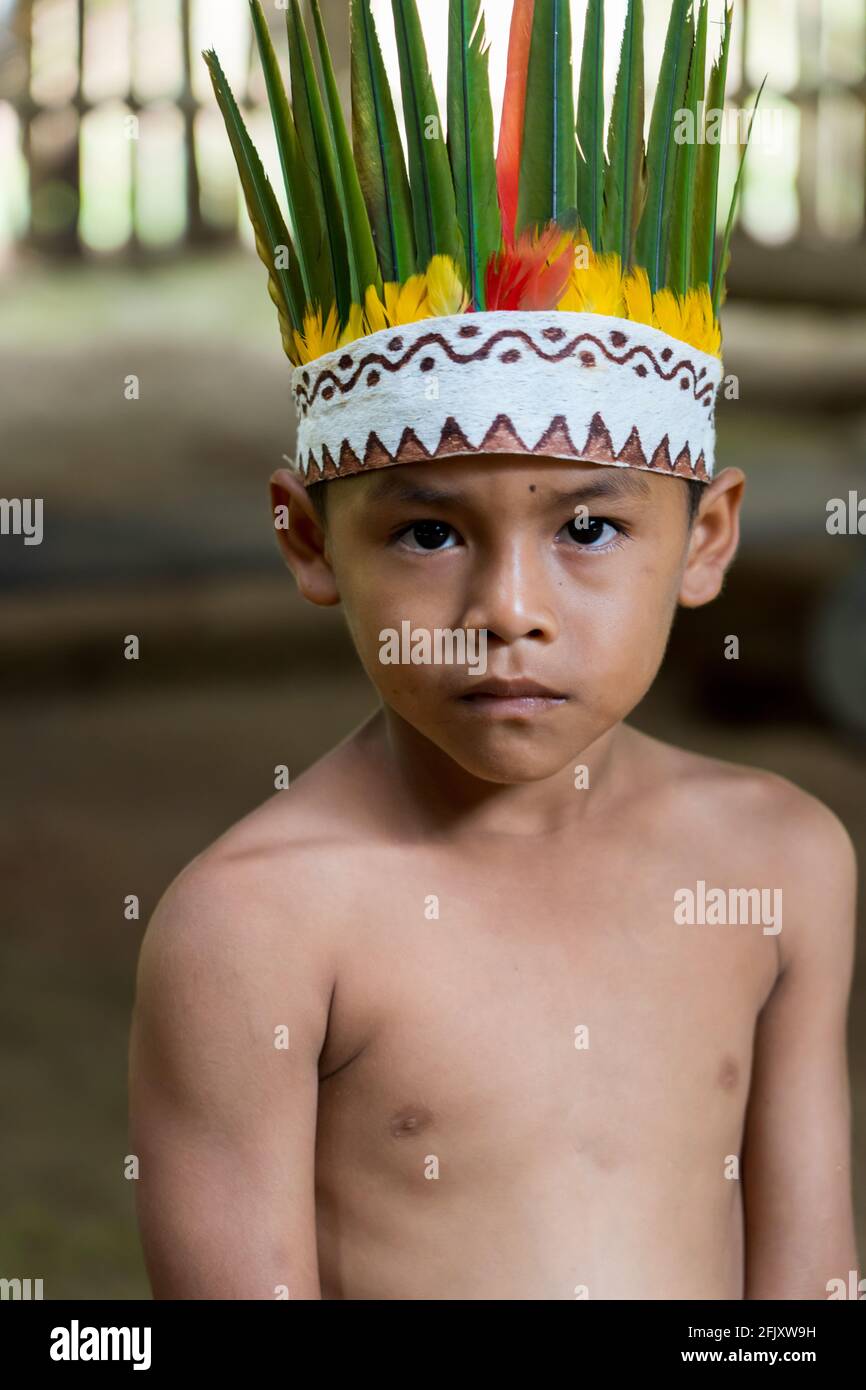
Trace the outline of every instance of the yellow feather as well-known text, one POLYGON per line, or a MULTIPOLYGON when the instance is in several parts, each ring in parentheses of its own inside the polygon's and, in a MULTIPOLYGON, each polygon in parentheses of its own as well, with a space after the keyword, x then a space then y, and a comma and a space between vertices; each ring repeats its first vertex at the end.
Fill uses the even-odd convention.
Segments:
POLYGON ((395 282, 389 282, 384 285, 385 301, 384 307, 389 327, 395 323, 397 318, 401 287, 399 283, 395 282))
POLYGON ((394 325, 407 325, 431 316, 427 300, 427 286, 426 277, 422 274, 415 274, 400 289, 395 308, 394 325))
POLYGON ((654 322, 653 298, 648 275, 644 268, 635 268, 624 278, 623 291, 625 307, 625 318, 652 326, 654 322))
POLYGON ((451 257, 440 254, 432 258, 426 271, 427 293, 430 312, 433 317, 448 316, 465 312, 469 302, 469 296, 459 276, 456 265, 451 257))
MULTIPOLYGON (((371 284, 366 291, 364 320, 366 333, 372 334, 390 326, 390 320, 386 309, 379 297, 375 287, 371 284)), ((387 300, 389 290, 398 288, 389 284, 385 284, 384 291, 387 300)))
POLYGON ((670 289, 661 289, 654 297, 654 306, 656 326, 673 337, 712 355, 721 356, 721 333, 719 325, 714 316, 709 288, 704 285, 687 292, 685 298, 681 299, 670 289))
POLYGON ((579 259, 572 272, 566 292, 558 304, 558 309, 576 312, 589 312, 621 318, 625 312, 621 259, 615 252, 599 257, 591 257, 588 265, 584 266, 579 259))
POLYGON ((656 324, 660 330, 676 338, 681 338, 683 323, 681 306, 675 292, 666 288, 658 291, 654 297, 654 309, 656 324))
POLYGON ((316 306, 315 311, 308 307, 304 319, 304 327, 302 335, 295 331, 295 339, 302 362, 306 363, 314 360, 336 349, 338 342, 339 327, 336 307, 333 303, 326 322, 323 326, 321 306, 316 306))
POLYGON ((688 291, 685 303, 685 323, 686 341, 705 352, 717 356, 721 356, 721 331, 713 312, 712 300, 709 286, 703 285, 688 291))
POLYGON ((364 325, 364 311, 361 305, 352 304, 348 321, 339 338, 337 347, 343 347, 363 336, 365 332, 364 325))

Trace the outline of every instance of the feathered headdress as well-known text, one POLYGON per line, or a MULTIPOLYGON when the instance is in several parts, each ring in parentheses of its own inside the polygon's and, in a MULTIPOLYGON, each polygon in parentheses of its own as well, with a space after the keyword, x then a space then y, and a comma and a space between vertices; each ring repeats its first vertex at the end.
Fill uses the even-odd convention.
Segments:
POLYGON ((727 8, 720 53, 708 71, 708 0, 674 0, 646 146, 642 0, 628 0, 619 70, 604 149, 604 0, 588 0, 579 87, 575 109, 570 0, 514 0, 499 145, 496 151, 482 0, 449 0, 447 122, 440 115, 415 0, 392 0, 408 165, 369 0, 350 0, 352 129, 346 125, 319 5, 310 0, 321 82, 298 0, 287 0, 290 102, 259 0, 250 1, 286 189, 290 231, 214 51, 204 53, 230 139, 288 357, 299 420, 298 467, 307 483, 405 462, 483 452, 537 454, 647 469, 709 481, 713 473, 715 397, 721 378, 719 318, 745 148, 721 248, 716 254, 720 144, 704 137, 711 114, 723 108, 732 18, 727 8))

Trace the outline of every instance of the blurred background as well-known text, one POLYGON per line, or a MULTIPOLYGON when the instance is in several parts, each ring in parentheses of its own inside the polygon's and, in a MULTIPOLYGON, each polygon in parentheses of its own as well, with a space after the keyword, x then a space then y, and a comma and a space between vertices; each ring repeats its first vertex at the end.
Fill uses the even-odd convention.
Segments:
MULTIPOLYGON (((267 477, 295 449, 288 366, 239 195, 236 172, 199 51, 215 46, 278 190, 275 149, 245 0, 0 0, 0 494, 45 499, 43 544, 0 534, 0 799, 0 1038, 0 1277, 43 1277, 46 1297, 147 1297, 129 1182, 125 1180, 127 1039, 135 964, 143 927, 165 887, 189 859, 272 791, 276 763, 296 775, 376 708, 337 611, 307 608, 278 559, 268 516, 267 477), (126 634, 140 636, 141 660, 122 659, 126 634), (139 896, 140 920, 125 920, 124 898, 139 896), (138 377, 138 400, 125 397, 128 377, 138 377)), ((821 798, 842 817, 866 862, 866 538, 827 532, 828 502, 866 497, 866 7, 863 0, 737 0, 728 105, 742 111, 768 76, 735 239, 726 322, 726 370, 736 377, 739 399, 720 402, 718 464, 744 467, 749 479, 742 550, 723 597, 706 611, 680 615, 663 675, 632 722, 658 736, 719 757, 773 769, 821 798), (727 634, 740 636, 740 660, 721 658, 727 634)), ((866 974, 860 952, 850 1020, 859 1239, 866 1252, 866 974)), ((495 106, 503 85, 511 0, 486 0, 495 106)), ((348 0, 321 0, 348 110, 348 0)), ((432 62, 444 98, 447 4, 419 0, 432 62)), ((646 0, 649 97, 667 22, 668 0, 646 0)), ((626 0, 607 0, 609 101, 626 0)), ((725 214, 739 151, 732 141, 723 148, 725 214)), ((393 73, 390 4, 374 7, 393 73)), ((282 6, 266 2, 280 54, 286 53, 282 6)), ((575 46, 580 45, 584 5, 575 0, 575 46)))

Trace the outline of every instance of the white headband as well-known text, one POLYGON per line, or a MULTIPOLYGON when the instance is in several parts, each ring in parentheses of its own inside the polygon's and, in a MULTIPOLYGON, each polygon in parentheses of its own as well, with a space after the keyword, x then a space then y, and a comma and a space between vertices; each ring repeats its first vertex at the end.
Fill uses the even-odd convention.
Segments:
POLYGON ((479 452, 535 455, 630 467, 710 482, 714 471, 714 406, 722 374, 721 360, 640 322, 591 313, 498 310, 423 320, 370 334, 292 371, 292 390, 298 414, 297 467, 307 484, 398 464, 479 452))

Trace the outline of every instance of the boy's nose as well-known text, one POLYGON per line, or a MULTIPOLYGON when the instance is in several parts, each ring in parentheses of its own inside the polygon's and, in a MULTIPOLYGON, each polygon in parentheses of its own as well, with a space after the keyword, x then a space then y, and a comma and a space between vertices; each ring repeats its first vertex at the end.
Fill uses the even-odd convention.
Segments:
POLYGON ((554 581, 538 558, 531 555, 528 547, 514 544, 505 552, 485 555, 470 581, 471 588, 461 625, 471 629, 483 630, 507 643, 530 636, 550 641, 557 635, 557 622, 553 603, 554 581))

